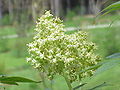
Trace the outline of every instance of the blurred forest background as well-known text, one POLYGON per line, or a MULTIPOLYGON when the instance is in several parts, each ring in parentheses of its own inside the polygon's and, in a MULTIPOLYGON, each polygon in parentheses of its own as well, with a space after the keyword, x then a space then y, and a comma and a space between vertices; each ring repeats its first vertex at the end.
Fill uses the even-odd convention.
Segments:
MULTIPOLYGON (((51 10, 52 14, 59 17, 64 20, 65 27, 69 31, 66 31, 67 35, 75 32, 78 30, 71 30, 76 27, 82 28, 83 27, 99 25, 100 25, 104 27, 98 27, 91 29, 92 28, 84 29, 88 32, 89 36, 89 39, 96 43, 98 47, 97 53, 101 55, 101 57, 105 57, 114 53, 119 52, 120 52, 120 41, 119 43, 120 37, 120 33, 119 26, 105 27, 104 26, 104 25, 108 24, 108 25, 118 18, 116 22, 118 22, 119 17, 120 13, 119 11, 114 12, 111 14, 106 15, 108 16, 101 17, 94 23, 95 16, 104 8, 114 2, 118 1, 120 0, 0 0, 0 74, 3 75, 21 76, 28 77, 33 79, 40 80, 39 74, 36 70, 32 69, 30 65, 26 62, 26 57, 28 56, 26 44, 33 40, 32 39, 34 32, 35 23, 38 17, 39 17, 43 14, 45 10, 51 10)), ((22 84, 19 86, 15 86, 7 87, 7 90, 44 90, 42 84, 41 85, 35 84, 22 84)), ((54 90, 67 90, 66 85, 63 78, 62 77, 57 79, 52 83, 55 83, 54 88, 54 90)), ((108 72, 104 75, 100 77, 102 78, 107 76, 109 81, 111 79, 110 72, 108 72)), ((104 89, 107 90, 114 90, 114 88, 112 89, 104 89)), ((120 89, 119 87, 117 88, 116 86, 116 90, 118 90, 120 89)), ((114 76, 116 77, 112 77, 113 79, 118 77, 114 76)), ((115 26, 115 23, 111 24, 115 26)), ((101 78, 100 81, 102 80, 101 78)))

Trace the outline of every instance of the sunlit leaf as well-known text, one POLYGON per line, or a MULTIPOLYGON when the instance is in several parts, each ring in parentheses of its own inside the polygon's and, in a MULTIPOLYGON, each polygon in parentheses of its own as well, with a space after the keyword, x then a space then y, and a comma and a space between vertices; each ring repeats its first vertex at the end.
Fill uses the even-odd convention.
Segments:
POLYGON ((1 85, 18 85, 18 82, 25 83, 40 83, 42 81, 36 82, 38 81, 33 81, 33 80, 22 77, 10 77, 2 76, 4 77, 0 77, 0 81, 1 85))
POLYGON ((116 58, 120 58, 120 53, 115 53, 111 55, 106 57, 108 59, 116 58))
MULTIPOLYGON (((112 8, 109 10, 105 12, 100 16, 102 16, 106 15, 112 12, 112 11, 119 10, 120 9, 120 5, 119 7, 116 7, 112 8)), ((103 12, 103 11, 102 10, 102 12, 103 12)))
POLYGON ((102 12, 108 10, 115 8, 116 8, 116 9, 120 7, 120 1, 116 2, 110 5, 104 9, 103 8, 102 12))
POLYGON ((99 64, 92 66, 81 71, 80 70, 80 74, 88 71, 91 70, 95 69, 101 66, 102 64, 103 63, 99 63, 99 64))
POLYGON ((119 1, 117 2, 116 2, 110 5, 104 9, 99 13, 98 14, 97 16, 101 14, 103 15, 100 16, 103 16, 113 11, 118 10, 120 9, 120 1, 119 1), (104 14, 102 14, 102 13, 103 13, 104 14))
POLYGON ((106 60, 102 65, 102 66, 98 68, 94 74, 94 75, 101 74, 102 72, 106 72, 105 71, 110 69, 118 65, 120 65, 120 60, 106 60))
POLYGON ((109 85, 105 83, 107 82, 105 82, 101 84, 94 87, 90 89, 87 90, 95 90, 102 87, 109 85))
POLYGON ((78 89, 83 86, 87 84, 88 83, 84 83, 80 85, 79 85, 72 89, 74 90, 78 89))
POLYGON ((14 85, 18 85, 18 83, 14 82, 1 81, 0 84, 0 86, 5 86, 14 85))

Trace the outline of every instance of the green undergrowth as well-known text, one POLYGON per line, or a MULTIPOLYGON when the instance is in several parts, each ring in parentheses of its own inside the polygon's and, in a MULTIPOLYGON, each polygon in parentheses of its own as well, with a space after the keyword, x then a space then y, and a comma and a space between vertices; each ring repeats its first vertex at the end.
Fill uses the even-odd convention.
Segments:
MULTIPOLYGON (((0 48, 1 50, 2 47, 3 51, 0 50, 0 72, 1 72, 0 74, 3 74, 13 76, 21 76, 26 77, 31 79, 40 80, 39 74, 36 70, 32 69, 30 65, 26 62, 26 58, 28 55, 26 45, 28 42, 32 41, 32 37, 23 37, 25 38, 20 38, 4 39, 0 39, 0 48)), ((110 27, 106 28, 100 28, 85 30, 88 32, 89 36, 89 40, 91 40, 97 44, 98 48, 97 52, 95 52, 102 56, 100 57, 105 57, 114 53, 120 52, 120 41, 119 43, 120 36, 120 32, 119 27, 110 27)), ((102 89, 103 90, 114 90, 115 87, 115 90, 119 90, 120 81, 119 77, 120 73, 119 72, 120 66, 116 66, 113 68, 111 68, 108 70, 93 78, 89 81, 87 86, 82 89, 83 90, 85 90, 94 86, 96 86, 105 82, 107 82, 109 85, 105 87, 102 87, 102 89), (114 83, 116 84, 113 85, 113 82, 114 83), (111 85, 112 82, 112 86, 111 85)), ((21 84, 18 86, 10 86, 5 89, 7 90, 44 90, 43 87, 42 83, 38 84, 21 84)), ((53 84, 54 90, 68 90, 66 86, 67 86, 62 77, 58 78, 55 78, 55 81, 54 79, 53 84)), ((0 35, 8 35, 15 34, 16 32, 16 28, 9 26, 11 27, 0 27, 0 35)), ((80 21, 76 19, 76 21, 66 21, 65 24, 67 24, 67 27, 76 25, 76 26, 80 24, 76 22, 80 21)), ((65 33, 67 34, 71 34, 77 32, 75 31, 69 31, 65 33)), ((83 82, 87 82, 89 79, 90 78, 83 80, 83 82)), ((50 86, 50 84, 49 83, 46 79, 48 86, 50 86)), ((29 32, 33 32, 32 28, 29 32)), ((76 86, 76 82, 72 85, 76 86)), ((109 17, 112 19, 113 21, 113 17, 109 17)), ((83 20, 79 19, 84 22, 84 18, 83 20)), ((97 89, 100 90, 101 90, 101 89, 97 89)), ((86 20, 88 20, 87 18, 86 20)), ((58 77, 57 75, 56 77, 58 77)))

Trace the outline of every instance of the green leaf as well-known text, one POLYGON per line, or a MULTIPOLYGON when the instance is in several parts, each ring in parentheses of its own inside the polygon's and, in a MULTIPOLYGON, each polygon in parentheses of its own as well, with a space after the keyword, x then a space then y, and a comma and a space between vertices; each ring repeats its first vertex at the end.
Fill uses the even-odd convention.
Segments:
POLYGON ((13 85, 17 85, 19 84, 15 82, 11 82, 1 81, 0 84, 0 86, 13 85))
POLYGON ((120 9, 120 1, 116 2, 110 5, 104 9, 99 13, 98 14, 97 16, 101 14, 102 13, 104 14, 100 15, 103 16, 113 11, 118 10, 120 9), (105 13, 103 13, 103 12, 104 12, 105 13))
POLYGON ((115 53, 111 55, 106 57, 108 59, 116 58, 120 58, 120 53, 115 53))
MULTIPOLYGON (((107 15, 108 14, 112 12, 112 11, 119 10, 120 9, 120 5, 119 7, 115 7, 110 9, 102 14, 101 16, 107 15)), ((102 10, 102 12, 103 12, 103 11, 102 10)))
POLYGON ((107 61, 103 62, 102 66, 98 68, 94 74, 95 75, 103 73, 101 72, 105 72, 105 71, 110 69, 118 65, 120 65, 120 60, 105 60, 107 61))
POLYGON ((105 83, 107 82, 105 82, 101 84, 94 87, 90 89, 87 90, 97 90, 95 89, 99 88, 109 85, 105 83))
POLYGON ((0 77, 0 82, 16 82, 29 83, 39 83, 39 82, 31 80, 26 78, 20 77, 0 77))
POLYGON ((92 66, 88 68, 81 71, 80 70, 80 74, 88 71, 91 70, 95 69, 101 66, 102 64, 103 63, 99 63, 99 64, 92 66))
POLYGON ((78 89, 83 86, 87 84, 88 83, 84 83, 80 85, 79 85, 72 89, 74 90, 78 89))
POLYGON ((103 8, 102 12, 108 10, 115 8, 116 8, 116 9, 120 7, 120 1, 116 2, 110 5, 104 9, 103 8))

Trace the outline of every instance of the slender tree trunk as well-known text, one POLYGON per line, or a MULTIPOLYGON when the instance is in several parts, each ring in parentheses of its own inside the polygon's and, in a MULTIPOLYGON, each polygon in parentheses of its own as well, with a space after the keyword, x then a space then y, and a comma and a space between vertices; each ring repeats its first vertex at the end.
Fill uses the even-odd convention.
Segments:
POLYGON ((96 0, 89 0, 89 13, 92 14, 96 15, 96 14, 100 12, 102 4, 101 6, 101 3, 103 1, 99 0, 95 1, 96 0))
POLYGON ((2 0, 0 0, 0 20, 2 17, 2 0))
POLYGON ((50 0, 51 8, 53 14, 57 16, 60 16, 61 8, 61 1, 59 0, 50 0))
POLYGON ((54 7, 55 3, 54 5, 54 0, 50 0, 50 5, 51 3, 50 7, 53 14, 55 13, 55 5, 54 7))
POLYGON ((85 7, 86 9, 85 4, 85 0, 80 0, 80 5, 81 9, 80 7, 81 11, 80 9, 81 12, 80 13, 81 15, 85 14, 85 7))
POLYGON ((67 12, 69 12, 71 7, 70 4, 70 0, 67 0, 67 12))
POLYGON ((32 0, 32 4, 31 6, 32 12, 32 16, 35 23, 36 20, 36 16, 37 18, 36 12, 36 8, 35 10, 36 6, 36 2, 35 4, 33 0, 32 0))
POLYGON ((48 8, 48 0, 43 0, 42 3, 43 10, 47 10, 48 8))
POLYGON ((56 16, 60 16, 61 6, 61 4, 60 0, 54 0, 55 4, 54 2, 55 6, 55 14, 56 16))
POLYGON ((13 18, 13 5, 11 1, 12 0, 8 0, 8 6, 9 16, 12 21, 13 18))
POLYGON ((95 10, 94 12, 95 6, 95 0, 89 0, 89 12, 90 14, 94 14, 95 10))

